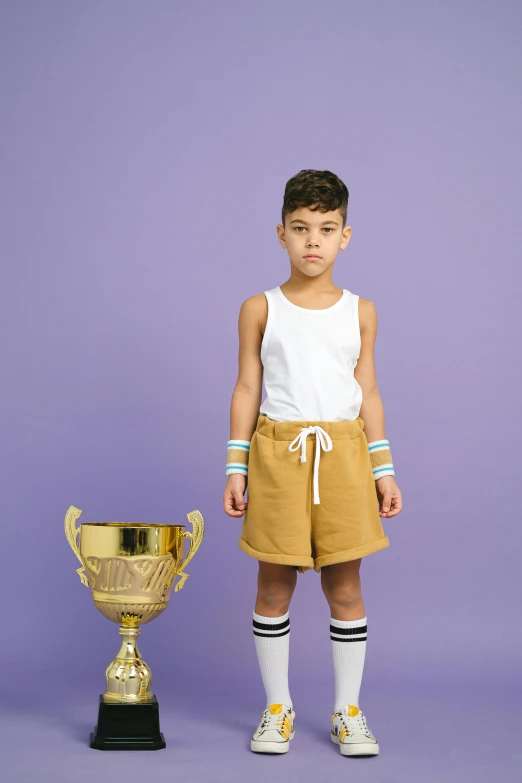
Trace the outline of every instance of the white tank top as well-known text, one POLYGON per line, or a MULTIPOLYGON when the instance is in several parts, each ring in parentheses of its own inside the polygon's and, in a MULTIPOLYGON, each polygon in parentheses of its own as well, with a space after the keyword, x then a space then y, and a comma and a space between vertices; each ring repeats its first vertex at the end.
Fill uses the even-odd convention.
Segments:
POLYGON ((353 373, 360 353, 361 344, 358 311, 358 296, 343 288, 342 298, 329 308, 318 310, 304 308, 289 302, 279 286, 264 292, 268 302, 268 316, 260 354, 264 370, 265 397, 259 412, 276 421, 331 421, 352 420, 358 417, 362 401, 362 390, 353 373))

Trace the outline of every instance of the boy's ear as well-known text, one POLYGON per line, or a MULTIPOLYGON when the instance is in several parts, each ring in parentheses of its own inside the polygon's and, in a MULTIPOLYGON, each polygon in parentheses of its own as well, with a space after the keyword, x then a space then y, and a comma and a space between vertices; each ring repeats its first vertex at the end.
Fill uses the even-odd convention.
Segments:
POLYGON ((345 226, 342 233, 343 239, 342 237, 341 247, 344 249, 348 244, 350 240, 352 232, 352 230, 351 226, 345 226))
POLYGON ((285 231, 284 225, 278 224, 277 223, 276 230, 278 238, 278 239, 282 246, 285 247, 286 243, 284 235, 285 231))

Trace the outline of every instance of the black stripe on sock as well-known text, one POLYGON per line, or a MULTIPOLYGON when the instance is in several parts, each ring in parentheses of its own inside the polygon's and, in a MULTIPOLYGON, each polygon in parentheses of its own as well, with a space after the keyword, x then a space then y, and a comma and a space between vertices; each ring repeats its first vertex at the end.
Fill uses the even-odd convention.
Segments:
POLYGON ((331 636, 331 640, 337 642, 353 642, 366 641, 368 637, 354 638, 338 638, 331 636))
POLYGON ((333 625, 330 625, 330 632, 342 635, 350 635, 362 633, 367 633, 367 623, 366 625, 353 628, 343 628, 337 627, 333 625))
POLYGON ((281 637, 290 633, 290 628, 288 628, 288 629, 282 632, 278 633, 262 633, 255 630, 253 631, 254 635, 261 637, 273 637, 271 638, 281 637))
POLYGON ((287 627, 290 623, 289 618, 287 618, 284 622, 277 624, 261 623, 253 619, 253 627, 264 631, 268 631, 275 630, 273 631, 281 630, 287 627))

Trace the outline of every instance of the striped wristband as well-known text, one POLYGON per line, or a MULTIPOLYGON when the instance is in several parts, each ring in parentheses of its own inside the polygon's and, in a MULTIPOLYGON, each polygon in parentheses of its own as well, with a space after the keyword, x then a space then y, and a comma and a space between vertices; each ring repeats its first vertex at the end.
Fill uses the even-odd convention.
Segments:
POLYGON ((372 466, 374 480, 388 475, 395 475, 389 444, 389 440, 383 439, 368 443, 371 464, 372 466))
POLYGON ((227 454, 226 475, 238 473, 246 476, 248 472, 248 466, 250 445, 250 441, 244 440, 229 440, 227 447, 227 454))

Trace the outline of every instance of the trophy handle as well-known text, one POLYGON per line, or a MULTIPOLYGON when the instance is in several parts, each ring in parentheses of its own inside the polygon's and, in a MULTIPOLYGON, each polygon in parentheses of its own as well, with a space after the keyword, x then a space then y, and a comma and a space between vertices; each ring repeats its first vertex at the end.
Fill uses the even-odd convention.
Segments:
POLYGON ((192 526, 192 532, 186 531, 182 533, 183 537, 189 539, 190 544, 187 556, 177 569, 176 573, 181 577, 174 587, 174 591, 176 592, 182 589, 189 575, 184 572, 186 565, 192 558, 200 546, 204 533, 204 521, 200 512, 196 510, 186 514, 192 526))
POLYGON ((89 582, 85 572, 85 568, 77 542, 77 537, 80 531, 80 527, 76 528, 76 521, 83 511, 73 505, 71 505, 68 510, 65 517, 65 533, 68 541, 75 554, 82 564, 81 568, 77 569, 77 572, 80 577, 82 583, 89 588, 89 582))

